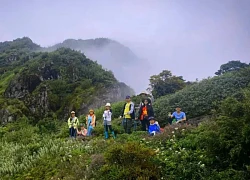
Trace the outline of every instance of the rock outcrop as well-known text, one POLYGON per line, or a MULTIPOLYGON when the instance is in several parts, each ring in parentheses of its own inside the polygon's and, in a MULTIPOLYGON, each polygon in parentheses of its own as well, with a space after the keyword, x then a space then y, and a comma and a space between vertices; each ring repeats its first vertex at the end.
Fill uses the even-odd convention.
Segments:
POLYGON ((12 122, 20 118, 27 118, 32 121, 36 122, 46 117, 51 118, 65 119, 70 111, 74 110, 82 114, 87 113, 89 108, 97 108, 108 102, 113 102, 123 100, 125 96, 134 94, 132 89, 125 84, 117 81, 112 72, 102 68, 98 63, 89 59, 83 54, 77 51, 66 48, 60 48, 52 52, 38 52, 39 46, 35 44, 28 38, 23 38, 8 42, 0 43, 0 92, 0 123, 5 123, 12 122))
POLYGON ((42 82, 41 78, 37 75, 21 75, 15 79, 11 81, 4 94, 6 98, 11 98, 24 99, 28 94, 33 92, 36 88, 42 82))
MULTIPOLYGON (((134 94, 132 89, 125 84, 117 81, 114 77, 112 73, 103 69, 96 63, 88 59, 80 53, 69 49, 57 50, 58 59, 60 55, 67 58, 63 63, 57 60, 53 61, 49 59, 45 62, 39 58, 33 60, 20 71, 16 71, 14 78, 10 79, 10 81, 4 92, 3 97, 7 100, 14 100, 12 101, 21 105, 13 106, 11 102, 1 106, 2 108, 0 114, 2 123, 14 121, 19 117, 24 116, 33 118, 37 121, 46 117, 56 117, 59 119, 64 119, 72 109, 82 114, 87 113, 89 108, 98 108, 108 102, 112 103, 118 101, 123 100, 125 96, 134 94), (68 59, 68 52, 75 58, 75 60, 68 59), (85 72, 89 69, 89 73, 85 72)), ((48 59, 50 52, 45 54, 41 54, 39 57, 48 59)))

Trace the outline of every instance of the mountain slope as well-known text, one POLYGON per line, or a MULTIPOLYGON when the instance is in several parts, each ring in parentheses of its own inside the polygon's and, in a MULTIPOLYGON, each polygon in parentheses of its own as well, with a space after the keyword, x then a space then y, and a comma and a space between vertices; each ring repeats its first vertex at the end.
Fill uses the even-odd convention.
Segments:
POLYGON ((52 51, 58 49, 56 48, 65 47, 80 51, 84 53, 88 58, 95 60, 104 67, 112 71, 119 81, 123 82, 129 85, 138 92, 146 88, 148 84, 148 77, 145 78, 145 76, 142 72, 149 69, 148 64, 143 60, 139 58, 127 47, 123 45, 116 41, 105 38, 96 38, 98 39, 76 40, 72 39, 68 39, 60 43, 48 48, 42 49, 45 51, 52 51))
POLYGON ((233 72, 229 72, 222 75, 211 78, 205 79, 200 82, 193 85, 187 87, 179 91, 174 94, 163 96, 157 99, 154 103, 154 109, 161 124, 166 124, 167 122, 165 120, 168 115, 168 112, 174 112, 176 105, 181 106, 184 112, 186 112, 188 119, 210 114, 214 113, 218 108, 223 100, 228 97, 233 96, 240 99, 243 95, 239 92, 250 85, 250 68, 242 68, 241 70, 233 72))
POLYGON ((24 43, 26 46, 27 38, 23 38, 12 42, 8 42, 7 48, 4 44, 0 47, 1 54, 0 62, 6 62, 5 65, 0 67, 1 76, 0 91, 2 94, 0 98, 1 104, 1 109, 0 114, 2 123, 14 120, 23 117, 33 118, 33 121, 37 121, 45 117, 65 118, 71 110, 76 110, 78 114, 86 113, 89 108, 96 108, 101 106, 107 102, 113 102, 121 100, 128 94, 133 95, 133 90, 125 84, 117 81, 112 72, 103 69, 102 66, 90 60, 82 53, 66 48, 60 48, 53 52, 32 52, 40 48, 33 43, 33 48, 26 48, 23 51, 24 43), (13 47, 13 43, 17 43, 21 46, 14 46, 16 61, 8 61, 9 53, 12 52, 8 47, 13 47))

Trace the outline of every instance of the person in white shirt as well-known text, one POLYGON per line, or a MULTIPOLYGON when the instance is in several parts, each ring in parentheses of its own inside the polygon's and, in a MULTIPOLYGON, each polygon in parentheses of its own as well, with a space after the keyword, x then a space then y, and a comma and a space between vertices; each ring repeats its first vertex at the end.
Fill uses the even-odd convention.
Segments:
POLYGON ((108 139, 109 135, 108 130, 110 130, 112 134, 114 139, 115 139, 115 134, 113 129, 112 128, 111 122, 112 118, 112 114, 111 105, 112 104, 108 103, 105 106, 105 110, 103 114, 104 122, 104 129, 105 139, 108 139))

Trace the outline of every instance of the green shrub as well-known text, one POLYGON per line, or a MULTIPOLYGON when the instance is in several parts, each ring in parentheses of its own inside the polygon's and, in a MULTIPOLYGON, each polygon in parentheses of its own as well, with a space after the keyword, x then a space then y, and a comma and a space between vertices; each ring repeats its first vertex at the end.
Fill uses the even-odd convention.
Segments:
MULTIPOLYGON (((227 92, 218 101, 214 101, 213 106, 217 107, 214 112, 213 117, 203 122, 197 127, 193 127, 189 125, 178 125, 166 126, 161 134, 152 137, 148 136, 148 132, 135 131, 131 134, 125 134, 121 125, 121 120, 116 118, 112 119, 112 125, 117 135, 116 139, 110 138, 105 140, 103 134, 104 130, 102 118, 97 120, 97 127, 94 128, 94 137, 87 137, 82 140, 76 140, 68 139, 68 127, 66 122, 60 122, 54 119, 48 118, 39 121, 36 125, 32 124, 33 119, 28 119, 24 116, 14 123, 9 123, 3 127, 0 127, 0 169, 1 179, 5 180, 14 179, 50 179, 54 180, 61 179, 71 180, 78 179, 96 179, 100 180, 113 179, 167 179, 171 180, 180 179, 208 180, 231 179, 235 180, 250 179, 250 100, 250 86, 240 90, 234 86, 231 90, 229 86, 232 80, 228 81, 232 74, 228 74, 215 79, 205 80, 198 85, 192 86, 173 95, 166 97, 167 108, 181 95, 190 94, 189 90, 193 88, 197 90, 193 96, 199 98, 203 97, 198 91, 200 89, 202 94, 204 89, 211 87, 213 91, 218 90, 214 84, 217 83, 223 87, 226 87, 227 92), (229 85, 222 85, 218 81, 228 82, 229 85)), ((15 111, 14 106, 9 106, 9 103, 16 102, 18 109, 22 109, 23 104, 16 100, 2 101, 3 105, 15 111)), ((123 102, 113 104, 115 114, 119 115, 119 111, 123 104, 123 102)), ((212 91, 207 102, 211 102, 213 98, 217 100, 218 94, 212 91)), ((238 72, 245 78, 249 77, 248 70, 238 72)), ((239 81, 240 87, 243 87, 243 79, 239 80, 238 74, 234 74, 239 81)), ((198 112, 208 112, 205 105, 205 109, 197 107, 198 112)), ((85 123, 85 117, 80 115, 80 119, 85 123)), ((102 115, 103 109, 96 113, 102 115)), ((185 106, 191 110, 194 106, 185 106)), ((157 99, 156 105, 160 105, 157 99)), ((163 114, 163 108, 159 111, 163 114)))
MULTIPOLYGON (((124 103, 126 102, 122 101, 119 101, 121 102, 118 102, 111 104, 112 112, 112 118, 115 119, 120 117, 118 116, 120 116, 123 109, 124 103)), ((100 108, 95 111, 96 116, 98 120, 98 121, 104 118, 102 117, 104 116, 102 116, 105 109, 104 105, 103 107, 100 108)))
POLYGON ((65 138, 69 137, 69 128, 67 124, 68 123, 62 123, 61 127, 60 125, 60 130, 56 135, 57 138, 65 138))
POLYGON ((41 120, 37 123, 37 127, 39 128, 40 133, 55 133, 60 130, 61 125, 57 119, 47 118, 41 120))
POLYGON ((12 129, 9 133, 5 133, 1 139, 3 141, 16 143, 27 144, 31 143, 35 143, 35 142, 40 140, 39 135, 37 134, 39 131, 40 130, 36 127, 30 126, 31 125, 27 125, 22 127, 21 126, 17 127, 14 128, 16 129, 12 129))
POLYGON ((1 139, 4 135, 4 134, 8 133, 7 128, 5 127, 0 127, 0 137, 1 139))
POLYGON ((111 180, 120 179, 124 179, 143 178, 145 179, 154 178, 158 179, 160 176, 159 172, 160 172, 156 162, 155 156, 155 152, 151 149, 137 143, 130 142, 132 143, 127 143, 123 145, 119 144, 112 147, 105 153, 106 164, 102 167, 100 171, 100 175, 99 179, 113 179, 111 180))
MULTIPOLYGON (((76 166, 79 162, 76 160, 82 156, 87 160, 90 160, 84 154, 86 151, 84 144, 81 144, 76 141, 63 141, 59 139, 51 139, 51 136, 44 136, 41 140, 28 145, 20 145, 11 143, 1 142, 0 157, 0 171, 1 175, 7 179, 12 175, 16 179, 49 179, 54 176, 61 172, 60 167, 64 167, 64 171, 70 171, 70 167, 76 166)), ((68 175, 75 176, 72 173, 68 175)), ((79 168, 77 171, 80 173, 79 168)))
POLYGON ((87 179, 91 179, 91 178, 95 179, 99 179, 98 175, 99 177, 98 171, 99 171, 101 167, 105 165, 105 159, 103 155, 101 154, 95 154, 91 156, 91 162, 88 169, 87 174, 86 180, 87 179))
POLYGON ((211 113, 211 110, 216 109, 220 106, 222 100, 226 99, 227 97, 231 96, 236 93, 242 88, 246 88, 250 82, 250 68, 246 68, 238 72, 228 73, 221 76, 203 80, 200 82, 191 86, 189 86, 172 95, 165 96, 157 99, 153 105, 158 119, 161 125, 167 124, 166 118, 168 117, 168 112, 174 112, 177 104, 181 106, 183 111, 187 113, 187 118, 191 118, 211 113))
MULTIPOLYGON (((120 123, 121 123, 121 120, 119 119, 115 119, 113 120, 112 121, 112 128, 117 136, 117 134, 121 134, 124 133, 124 130, 120 123)), ((105 129, 104 131, 103 119, 102 121, 98 121, 97 124, 98 125, 94 128, 93 133, 96 136, 104 136, 104 133, 105 129)), ((111 138, 113 136, 110 134, 111 138)), ((109 133, 111 133, 111 132, 109 130, 109 133)))

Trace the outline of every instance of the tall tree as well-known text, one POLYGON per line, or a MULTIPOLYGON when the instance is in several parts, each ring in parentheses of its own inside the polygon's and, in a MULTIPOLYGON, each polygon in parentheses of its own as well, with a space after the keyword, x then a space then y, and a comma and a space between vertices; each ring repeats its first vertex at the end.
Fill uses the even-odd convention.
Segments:
POLYGON ((183 89, 186 85, 185 81, 182 76, 173 76, 171 72, 167 70, 163 70, 159 75, 154 75, 150 77, 150 87, 148 88, 152 93, 155 99, 156 98, 169 94, 175 93, 177 91, 183 89))
POLYGON ((227 72, 239 70, 239 69, 244 68, 249 66, 249 64, 243 63, 238 60, 234 60, 230 61, 228 63, 224 64, 221 65, 219 70, 216 72, 214 73, 217 75, 221 75, 227 72))

